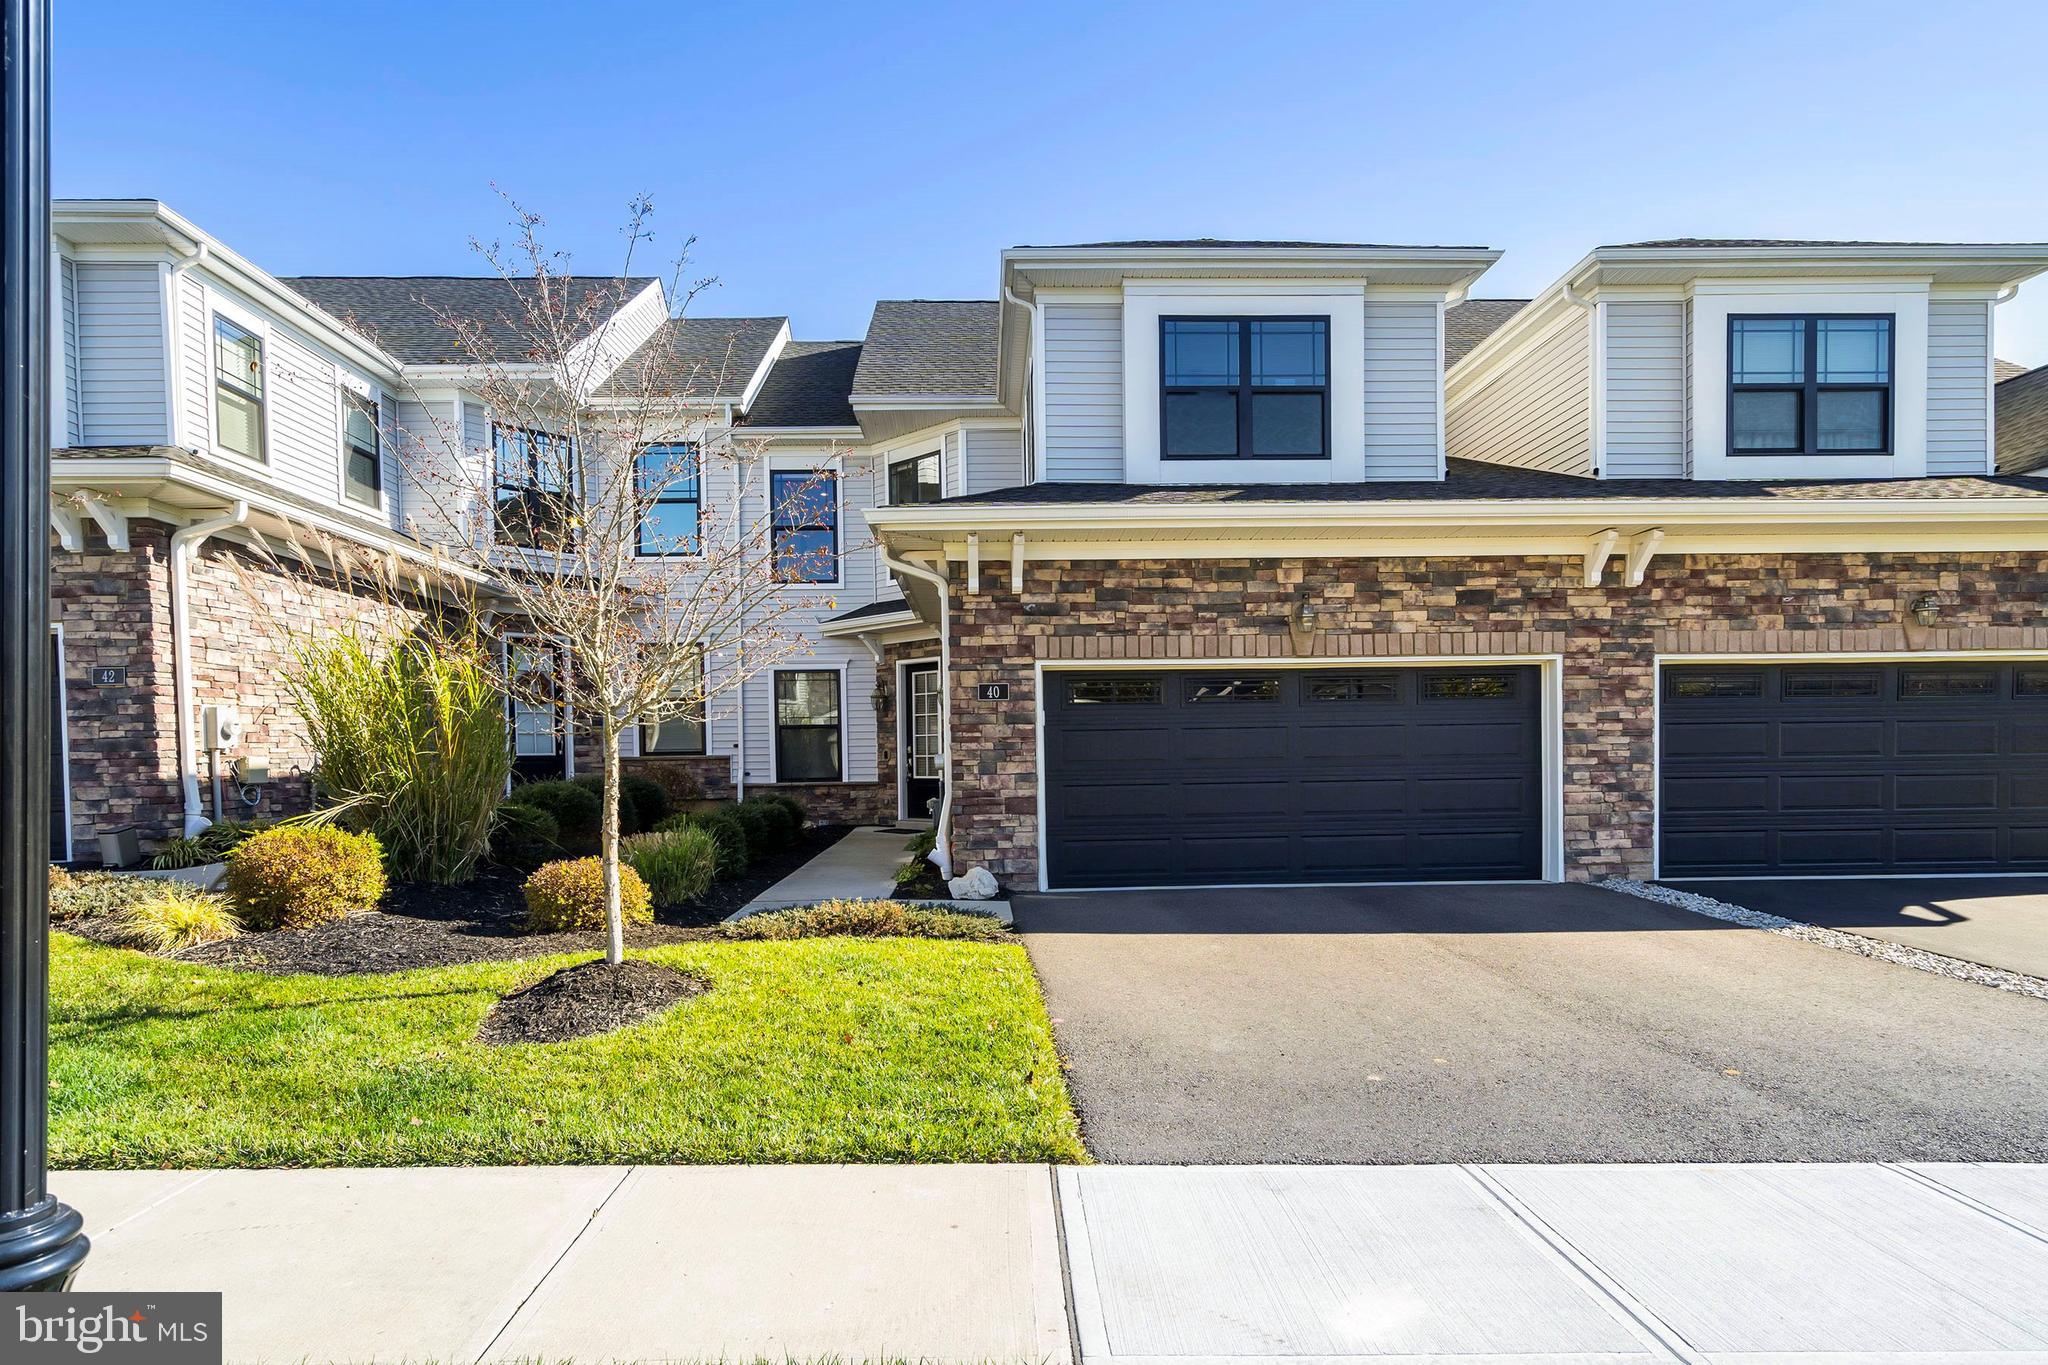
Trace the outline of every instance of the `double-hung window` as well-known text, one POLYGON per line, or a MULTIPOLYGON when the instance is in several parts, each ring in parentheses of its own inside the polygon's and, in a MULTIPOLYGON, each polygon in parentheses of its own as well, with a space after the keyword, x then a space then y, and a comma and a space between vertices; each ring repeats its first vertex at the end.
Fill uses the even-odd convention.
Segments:
POLYGON ((769 488, 774 562, 780 580, 793 583, 830 583, 838 581, 838 492, 836 475, 829 471, 771 472, 769 488))
POLYGON ((344 490, 348 499, 374 507, 378 504, 382 490, 382 466, 378 403, 375 397, 344 390, 342 394, 343 424, 342 444, 344 490))
POLYGON ((573 442, 563 435, 493 424, 494 494, 494 531, 498 543, 519 547, 548 549, 561 548, 571 537, 574 512, 573 486, 578 476, 573 442))
POLYGON ((1199 318, 1165 317, 1160 320, 1162 458, 1169 459, 1323 459, 1330 454, 1329 318, 1323 317, 1199 318))
POLYGON ((839 673, 835 670, 787 670, 774 673, 776 781, 781 782, 804 781, 838 781, 842 778, 839 673))
POLYGON ((265 413, 263 340, 258 334, 218 314, 214 315, 216 444, 219 448, 253 460, 265 459, 265 413))
POLYGON ((695 443, 649 445, 636 459, 636 477, 642 506, 636 549, 640 556, 687 556, 701 553, 700 530, 701 494, 701 467, 695 443))
POLYGON ((925 504, 939 501, 942 495, 941 460, 939 453, 935 451, 918 456, 899 460, 888 466, 888 501, 891 506, 925 504))
POLYGON ((669 716, 641 727, 641 751, 643 755, 701 755, 706 753, 706 727, 703 713, 703 656, 701 650, 692 649, 689 676, 678 680, 674 693, 692 701, 692 711, 669 716))
POLYGON ((1729 413, 1730 453, 1736 455, 1888 454, 1891 445, 1894 324, 1892 315, 1740 315, 1729 318, 1729 413))

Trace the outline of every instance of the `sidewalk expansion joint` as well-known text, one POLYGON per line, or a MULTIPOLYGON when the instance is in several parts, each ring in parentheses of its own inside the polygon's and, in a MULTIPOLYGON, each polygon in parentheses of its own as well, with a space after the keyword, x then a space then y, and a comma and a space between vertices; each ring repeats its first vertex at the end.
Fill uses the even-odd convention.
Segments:
POLYGON ((512 1309, 492 1332, 484 1347, 475 1353, 473 1360, 476 1365, 489 1361, 498 1343, 553 1275, 572 1253, 622 1188, 638 1170, 630 1165, 599 1201, 582 1224, 512 1309))
POLYGON ((2007 1213, 1943 1182, 1939 1178, 1898 1163, 1880 1163, 1883 1167, 1972 1210, 2037 1241, 2048 1243, 2048 1231, 2007 1213))

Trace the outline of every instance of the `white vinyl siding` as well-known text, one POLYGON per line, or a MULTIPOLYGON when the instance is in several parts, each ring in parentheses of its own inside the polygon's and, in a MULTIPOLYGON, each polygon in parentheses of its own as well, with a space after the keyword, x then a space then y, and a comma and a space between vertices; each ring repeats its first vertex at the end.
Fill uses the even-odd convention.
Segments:
POLYGON ((85 446, 164 444, 169 439, 165 357, 159 273, 154 264, 83 262, 76 267, 78 354, 80 376, 78 441, 85 446))
POLYGON ((458 530, 469 531, 474 510, 456 507, 458 501, 476 498, 483 470, 467 463, 475 457, 461 449, 451 449, 449 438, 454 435, 455 409, 453 400, 422 402, 402 398, 393 405, 393 427, 387 442, 387 486, 396 524, 425 541, 446 543, 458 530))
POLYGON ((1020 486, 1024 481, 1022 436, 1020 431, 991 428, 969 428, 963 432, 966 448, 962 483, 954 487, 959 493, 974 494, 1020 486))
POLYGON ((1929 303, 1927 414, 1927 472, 1930 476, 1986 473, 1991 466, 1988 437, 1988 344, 1990 304, 1983 300, 1951 300, 1936 298, 1929 303))
POLYGON ((965 492, 964 450, 964 435, 957 429, 948 433, 942 438, 941 461, 941 488, 943 496, 956 496, 965 492))
POLYGON ((1693 302, 1688 298, 1683 305, 1682 325, 1683 331, 1683 378, 1684 382, 1683 403, 1683 473, 1688 479, 1694 476, 1694 444, 1696 388, 1694 377, 1695 338, 1693 320, 1693 302))
POLYGON ((1460 391, 1448 411, 1446 442, 1450 457, 1585 476, 1592 474, 1591 407, 1589 389, 1589 316, 1577 308, 1532 348, 1460 391))
POLYGON ((1375 299, 1369 289, 1364 304, 1364 476, 1368 479, 1437 479, 1439 469, 1438 384, 1442 352, 1439 306, 1435 300, 1375 299))
POLYGON ((67 256, 61 259, 59 275, 61 322, 60 331, 62 351, 65 420, 62 432, 58 433, 59 443, 65 446, 77 446, 81 441, 80 390, 77 313, 77 283, 75 263, 67 256))
POLYGON ((1060 302, 1049 299, 1041 305, 1044 330, 1044 413, 1045 449, 1040 453, 1041 477, 1047 481, 1119 482, 1126 476, 1122 446, 1124 429, 1122 305, 1118 302, 1060 302))
POLYGON ((1615 300, 1605 303, 1606 367, 1606 468, 1602 471, 1608 478, 1683 477, 1686 465, 1686 348, 1684 302, 1615 300))
POLYGON ((202 283, 193 273, 177 276, 175 317, 181 361, 178 373, 178 396, 181 444, 197 450, 212 450, 212 398, 215 372, 212 327, 202 283))
MULTIPOLYGON (((840 583, 781 587, 788 609, 776 618, 776 631, 804 636, 807 644, 742 685, 746 736, 744 776, 750 789, 774 781, 774 670, 843 669, 841 705, 841 748, 843 780, 850 783, 878 781, 877 728, 872 700, 876 682, 875 659, 858 639, 830 639, 817 636, 815 626, 852 608, 878 600, 879 560, 864 514, 879 501, 876 462, 865 458, 844 458, 839 464, 840 583)), ((766 511, 767 472, 756 459, 749 471, 742 525, 755 526, 766 511)), ((803 470, 830 460, 831 449, 800 452, 778 445, 771 459, 773 469, 803 470)), ((714 722, 720 708, 714 703, 714 722)))

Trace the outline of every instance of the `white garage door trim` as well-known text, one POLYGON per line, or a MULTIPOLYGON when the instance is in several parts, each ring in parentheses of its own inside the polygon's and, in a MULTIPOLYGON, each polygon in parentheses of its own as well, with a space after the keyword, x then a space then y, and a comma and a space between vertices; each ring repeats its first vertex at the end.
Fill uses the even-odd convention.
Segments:
MULTIPOLYGON (((1988 663, 2048 660, 2048 650, 2006 650, 1808 651, 1748 653, 1690 653, 1658 654, 1653 658, 1652 751, 1653 806, 1652 841, 1652 879, 1661 880, 1663 794, 1662 755, 1663 742, 1662 707, 1665 668, 1723 664, 1806 665, 1823 666, 1836 663, 1967 662, 1988 663)), ((1924 880, 1933 875, 1947 879, 1994 879, 2041 876, 2040 872, 2023 872, 1760 875, 1670 879, 1674 881, 1897 880, 1924 880)))
MULTIPOLYGON (((1396 669, 1426 667, 1508 665, 1537 668, 1541 681, 1543 882, 1564 880, 1562 735, 1563 725, 1562 655, 1469 654, 1376 656, 1143 658, 1130 659, 1044 660, 1034 662, 1034 765, 1037 890, 1050 890, 1045 841, 1047 826, 1045 770, 1046 674, 1054 672, 1099 672, 1123 669, 1182 671, 1222 668, 1313 670, 1354 667, 1396 669)), ((1227 883, 1233 889, 1257 886, 1333 885, 1332 883, 1227 883)), ((1099 890, 1134 891, 1169 889, 1157 887, 1118 887, 1099 890)), ((1396 885, 1425 883, 1373 882, 1354 885, 1396 885)), ((1455 882, 1429 882, 1436 886, 1466 884, 1455 882)), ((1470 884, 1505 885, 1514 883, 1496 881, 1470 884)), ((1174 890, 1205 889, 1176 884, 1174 890)), ((1063 887, 1062 891, 1095 890, 1063 887)))

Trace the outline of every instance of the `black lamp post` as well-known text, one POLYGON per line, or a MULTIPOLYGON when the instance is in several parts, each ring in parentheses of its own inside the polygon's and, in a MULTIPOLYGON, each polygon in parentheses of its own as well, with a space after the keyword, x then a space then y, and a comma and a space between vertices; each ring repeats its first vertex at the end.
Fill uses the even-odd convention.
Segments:
POLYGON ((89 1249, 80 1217, 47 1191, 47 864, 50 846, 51 663, 48 604, 50 190, 48 152, 49 0, 0 0, 0 293, 0 1291, 64 1289, 89 1249))

